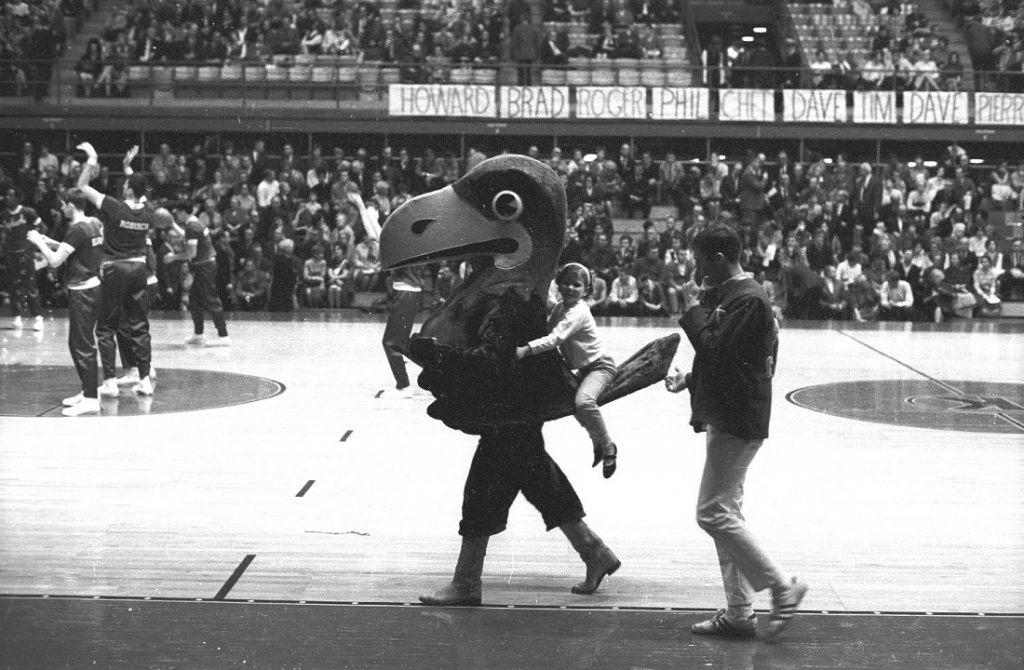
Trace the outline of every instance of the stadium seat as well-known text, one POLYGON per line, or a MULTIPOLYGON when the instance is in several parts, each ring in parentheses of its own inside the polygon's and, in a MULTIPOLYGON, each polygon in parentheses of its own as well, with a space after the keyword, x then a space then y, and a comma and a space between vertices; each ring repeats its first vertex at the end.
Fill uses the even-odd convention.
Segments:
POLYGON ((474 84, 483 85, 494 85, 497 77, 497 71, 492 68, 477 67, 472 70, 472 79, 474 84))
POLYGON ((596 65, 591 74, 591 81, 593 86, 614 86, 616 83, 616 75, 614 70, 605 62, 600 63, 602 64, 596 65))
POLYGON ((197 97, 196 74, 196 66, 174 66, 172 72, 174 97, 180 99, 191 99, 197 97))
POLYGON ((566 70, 562 69, 557 69, 547 68, 542 70, 541 75, 541 84, 549 86, 558 86, 565 85, 567 81, 567 77, 566 70))

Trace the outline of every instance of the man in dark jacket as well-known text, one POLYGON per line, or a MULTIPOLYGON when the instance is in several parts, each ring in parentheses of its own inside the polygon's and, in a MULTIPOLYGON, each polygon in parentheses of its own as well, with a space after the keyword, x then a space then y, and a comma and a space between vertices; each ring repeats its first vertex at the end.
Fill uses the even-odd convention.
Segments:
POLYGON ((721 636, 754 636, 757 628, 752 601, 756 591, 771 589, 772 609, 768 621, 759 628, 762 639, 773 642, 789 624, 808 587, 805 583, 785 577, 747 530, 741 512, 743 486, 748 467, 768 434, 772 393, 771 383, 778 346, 777 325, 766 291, 740 268, 740 263, 741 237, 730 227, 717 224, 697 234, 692 243, 696 264, 693 279, 682 291, 684 313, 679 322, 696 351, 690 374, 670 373, 665 382, 670 392, 690 388, 692 416, 690 423, 697 432, 706 432, 706 461, 697 506, 697 522, 716 542, 728 607, 692 627, 694 634, 721 636), (711 287, 700 305, 698 283, 711 287))

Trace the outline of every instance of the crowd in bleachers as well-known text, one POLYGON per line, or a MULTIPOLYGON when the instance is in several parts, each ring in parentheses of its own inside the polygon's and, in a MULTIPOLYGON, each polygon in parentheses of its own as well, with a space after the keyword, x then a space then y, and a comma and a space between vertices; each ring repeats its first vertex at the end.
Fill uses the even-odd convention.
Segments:
POLYGON ((978 76, 978 90, 993 90, 1024 94, 1024 5, 1017 0, 950 0, 955 13, 964 21, 965 39, 976 69, 995 73, 978 76))
POLYGON ((396 83, 465 83, 458 70, 470 65, 482 72, 508 61, 520 65, 519 83, 533 83, 532 68, 567 65, 572 59, 686 59, 678 16, 669 1, 616 0, 542 3, 542 15, 535 16, 526 0, 393 0, 375 3, 354 0, 256 3, 234 0, 213 3, 136 0, 112 9, 109 25, 86 48, 76 67, 81 95, 123 95, 131 80, 130 65, 190 64, 210 66, 275 65, 298 68, 345 66, 347 78, 349 66, 358 63, 382 64, 397 71, 396 83), (659 27, 670 24, 674 35, 661 35, 659 27))
POLYGON ((68 26, 73 30, 81 26, 86 8, 84 0, 6 0, 0 20, 0 96, 13 96, 32 95, 38 102, 46 96, 54 61, 65 49, 68 37, 68 26))
POLYGON ((315 63, 336 64, 361 61, 401 65, 403 82, 441 81, 454 63, 494 63, 500 60, 502 41, 509 30, 501 0, 393 1, 388 3, 358 2, 354 0, 256 3, 237 0, 214 2, 159 0, 135 0, 113 10, 108 27, 87 48, 76 68, 83 95, 111 95, 125 90, 129 82, 129 63, 152 65, 164 63, 223 64, 297 64, 306 68, 315 63))
MULTIPOLYGON (((671 153, 657 156, 626 144, 614 150, 528 151, 564 176, 569 206, 564 261, 584 262, 595 274, 592 310, 599 315, 667 315, 679 312, 679 288, 694 277, 689 242, 697 231, 716 221, 736 226, 746 238, 745 267, 766 283, 781 314, 796 318, 915 319, 999 314, 1001 300, 1024 298, 1024 250, 991 221, 1024 210, 1024 164, 977 170, 955 143, 941 156, 891 161, 883 166, 853 165, 840 155, 797 162, 783 153, 768 157, 751 152, 742 162, 680 160, 671 153)), ((350 307, 356 293, 386 290, 376 241, 366 238, 355 194, 381 219, 412 195, 448 185, 485 156, 474 148, 464 158, 427 149, 415 156, 405 149, 370 152, 366 147, 317 147, 300 157, 289 144, 272 157, 259 139, 249 146, 224 145, 216 155, 209 144, 190 147, 163 145, 141 165, 150 180, 150 200, 167 205, 181 221, 193 214, 209 227, 216 246, 219 270, 217 286, 226 307, 241 310, 350 307)), ((9 185, 21 194, 20 201, 37 209, 49 234, 60 239, 65 224, 59 211, 60 194, 75 182, 80 167, 72 154, 62 156, 26 143, 20 162, 0 176, 5 194, 9 185)), ((161 309, 178 310, 187 306, 190 277, 185 263, 172 257, 185 242, 172 232, 154 231, 161 309)), ((436 268, 433 298, 443 301, 468 272, 466 266, 436 268)), ((60 306, 63 295, 58 275, 42 269, 42 293, 49 306, 60 306)), ((112 156, 94 186, 117 196, 117 158, 112 156)))
POLYGON ((948 37, 929 24, 926 16, 917 5, 899 0, 885 0, 873 2, 866 0, 839 0, 830 5, 793 3, 788 6, 807 60, 811 88, 844 88, 848 90, 889 90, 954 91, 963 90, 964 65, 958 52, 951 48, 948 37))
MULTIPOLYGON (((468 64, 485 69, 506 61, 520 64, 519 84, 559 84, 688 85, 692 82, 682 21, 670 0, 557 0, 540 4, 542 16, 535 17, 527 0, 312 0, 305 2, 132 0, 110 7, 110 22, 85 48, 75 64, 80 95, 127 96, 133 64, 188 63, 218 66, 274 63, 308 69, 318 63, 328 67, 361 61, 395 66, 396 83, 466 83, 451 73, 468 64), (592 81, 589 70, 601 59, 618 59, 627 66, 625 75, 592 81), (578 80, 566 82, 564 74, 539 82, 534 67, 578 69, 578 80), (644 69, 663 74, 658 80, 641 81, 644 69)), ((835 0, 829 3, 788 3, 796 35, 785 40, 780 55, 765 37, 746 42, 708 37, 702 45, 698 81, 711 87, 811 87, 856 90, 963 90, 964 65, 959 53, 914 4, 896 0, 835 0)), ((9 0, 5 5, 0 43, 0 94, 45 96, 55 58, 64 50, 68 23, 81 26, 85 0, 9 0)), ((954 13, 963 19, 963 36, 974 70, 997 73, 979 76, 978 89, 1024 92, 1024 10, 1018 0, 948 0, 954 13)))

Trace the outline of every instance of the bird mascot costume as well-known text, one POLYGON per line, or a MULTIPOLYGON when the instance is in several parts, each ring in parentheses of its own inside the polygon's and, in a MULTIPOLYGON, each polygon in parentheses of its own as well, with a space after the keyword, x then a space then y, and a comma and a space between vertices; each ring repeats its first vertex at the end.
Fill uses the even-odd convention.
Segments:
MULTIPOLYGON (((584 521, 583 505, 567 478, 545 450, 542 434, 543 422, 572 414, 577 381, 556 350, 517 360, 516 348, 546 334, 546 297, 558 263, 566 232, 566 196, 557 174, 541 162, 521 155, 502 155, 484 161, 452 185, 405 202, 385 222, 381 235, 382 266, 387 270, 428 263, 466 260, 472 268, 468 278, 441 308, 431 314, 409 344, 408 356, 423 369, 417 383, 435 397, 427 413, 454 429, 480 436, 465 484, 460 529, 462 545, 451 584, 419 599, 429 605, 480 605, 481 575, 489 537, 505 530, 509 508, 520 492, 539 510, 548 530, 560 528, 586 564, 586 578, 571 589, 573 593, 594 594, 603 578, 619 569, 620 561, 584 521)), ((664 379, 680 338, 675 333, 650 344, 620 366, 614 379, 598 401, 602 404, 664 379)))

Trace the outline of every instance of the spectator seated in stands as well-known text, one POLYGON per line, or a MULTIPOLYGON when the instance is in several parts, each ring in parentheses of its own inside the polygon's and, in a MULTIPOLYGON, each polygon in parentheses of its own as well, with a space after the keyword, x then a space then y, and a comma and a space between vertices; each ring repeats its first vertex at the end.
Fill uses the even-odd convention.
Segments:
POLYGON ((669 311, 664 292, 660 283, 650 270, 644 271, 638 284, 638 299, 636 308, 638 316, 669 316, 669 311))
POLYGON ((978 306, 977 315, 987 317, 997 317, 1001 315, 1002 301, 999 295, 999 271, 993 266, 991 258, 987 255, 980 255, 978 259, 978 266, 972 277, 972 288, 974 293, 978 298, 978 306))
POLYGON ((542 32, 539 48, 539 60, 542 65, 551 66, 563 66, 568 64, 568 58, 569 46, 567 34, 563 31, 554 34, 550 29, 545 28, 542 32))
POLYGON ((937 323, 953 318, 959 318, 968 319, 972 318, 977 299, 966 287, 956 286, 945 280, 946 276, 942 269, 933 266, 924 272, 924 295, 923 304, 929 318, 937 323))
POLYGON ((622 264, 617 268, 617 274, 608 291, 606 314, 610 316, 636 316, 639 308, 639 288, 636 279, 632 276, 630 265, 622 264))
POLYGON ((269 273, 257 267, 256 262, 252 259, 248 258, 243 261, 243 270, 238 274, 238 278, 235 284, 235 303, 240 310, 247 311, 260 311, 266 308, 268 303, 270 286, 270 277, 269 273))
POLYGON ((305 307, 321 308, 326 306, 326 294, 327 264, 322 246, 318 244, 312 247, 312 256, 303 263, 302 280, 305 307))
POLYGON ((861 322, 873 321, 878 320, 880 304, 879 294, 866 274, 862 274, 857 277, 847 291, 850 313, 854 321, 861 322))
POLYGON ((941 89, 940 80, 940 73, 937 65, 933 59, 930 50, 924 50, 918 56, 912 67, 912 84, 914 89, 920 91, 933 91, 941 89))
POLYGON ((886 276, 886 281, 880 292, 880 309, 879 316, 881 320, 902 321, 909 321, 913 319, 914 293, 909 282, 900 278, 900 274, 895 270, 889 270, 886 276))

